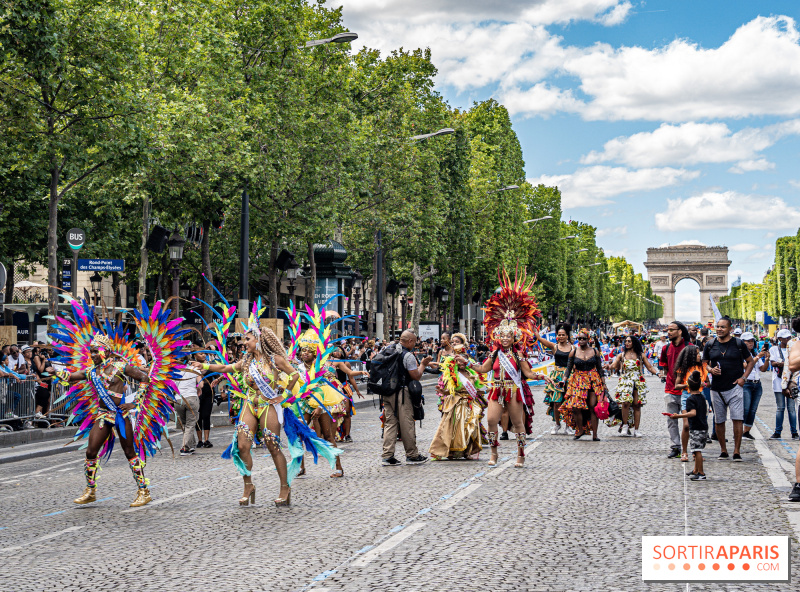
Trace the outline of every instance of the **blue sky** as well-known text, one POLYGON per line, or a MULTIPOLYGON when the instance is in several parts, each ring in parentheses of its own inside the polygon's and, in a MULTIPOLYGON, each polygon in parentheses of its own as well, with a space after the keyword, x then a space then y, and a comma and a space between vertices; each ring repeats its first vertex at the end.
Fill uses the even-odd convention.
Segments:
MULTIPOLYGON (((686 242, 728 246, 732 263, 728 280, 760 281, 773 260, 775 237, 795 233, 800 221, 800 2, 758 2, 706 0, 519 0, 329 0, 332 5, 342 5, 345 25, 359 34, 358 44, 380 49, 430 47, 438 69, 437 88, 453 107, 468 108, 473 102, 493 97, 508 107, 523 148, 528 180, 561 187, 565 217, 591 223, 598 228, 598 243, 611 255, 623 255, 643 274, 647 248, 686 242)), ((699 318, 698 286, 686 279, 678 285, 677 317, 689 319, 699 318)))

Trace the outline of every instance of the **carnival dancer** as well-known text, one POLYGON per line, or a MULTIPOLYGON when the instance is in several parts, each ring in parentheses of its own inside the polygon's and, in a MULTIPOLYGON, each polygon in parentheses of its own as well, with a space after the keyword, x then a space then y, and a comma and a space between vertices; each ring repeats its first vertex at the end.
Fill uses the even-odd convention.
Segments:
POLYGON ((532 340, 537 318, 542 317, 531 290, 535 278, 528 281, 524 270, 515 274, 513 283, 504 269, 498 276, 500 288, 486 303, 484 320, 487 336, 487 343, 492 345, 492 353, 481 365, 463 356, 456 356, 457 363, 465 363, 478 373, 493 372, 488 398, 487 420, 488 424, 487 436, 491 454, 488 464, 494 467, 498 458, 498 427, 503 411, 507 406, 517 442, 518 452, 515 467, 519 468, 524 465, 526 434, 530 432, 534 401, 525 378, 553 382, 548 376, 535 373, 524 356, 529 341, 532 340))
POLYGON ((101 456, 109 457, 114 447, 116 432, 137 486, 137 495, 130 507, 140 507, 152 501, 144 471, 146 458, 160 448, 161 433, 172 410, 177 390, 174 381, 183 365, 180 359, 186 355, 182 348, 190 343, 180 338, 188 332, 180 330, 181 319, 169 320, 170 309, 163 309, 159 301, 150 311, 143 300, 140 309, 134 311, 137 330, 154 360, 148 370, 135 366, 138 355, 135 342, 124 333, 121 322, 112 327, 107 317, 102 325, 95 317, 95 308, 84 302, 71 301, 73 318, 58 317, 52 335, 54 347, 66 369, 57 371, 56 375, 61 382, 72 387, 56 402, 64 401, 72 410, 71 418, 79 427, 74 439, 88 438, 84 471, 86 486, 83 494, 73 502, 83 505, 96 501, 97 483, 101 456), (141 382, 137 392, 126 395, 126 378, 141 382))
MULTIPOLYGON (((435 460, 462 458, 476 458, 482 448, 481 441, 483 436, 481 423, 487 404, 484 395, 484 384, 479 374, 467 366, 467 361, 458 362, 455 357, 448 356, 441 359, 440 368, 442 372, 437 389, 442 401, 440 408, 442 415, 440 422, 429 449, 430 456, 435 460)), ((453 343, 454 353, 463 355, 466 351, 466 345, 453 343)))
MULTIPOLYGON (((564 399, 564 389, 561 385, 565 374, 569 356, 574 349, 571 343, 571 324, 563 323, 556 326, 556 343, 550 342, 541 337, 538 330, 534 330, 534 338, 543 346, 551 350, 554 355, 554 370, 550 376, 553 383, 546 385, 544 403, 548 405, 547 414, 554 418, 555 426, 551 429, 551 434, 558 434, 561 428, 560 418, 561 420, 560 408, 564 399)), ((567 434, 574 433, 567 424, 565 430, 567 434)))
MULTIPOLYGON (((323 377, 322 382, 315 395, 299 400, 299 405, 307 424, 315 426, 317 434, 326 440, 336 449, 335 435, 337 428, 344 420, 347 414, 347 398, 342 392, 344 387, 337 379, 335 370, 329 362, 325 362, 315 367, 320 355, 327 350, 327 344, 320 340, 320 331, 310 328, 298 339, 300 364, 298 368, 302 370, 304 374, 315 370, 318 375, 323 377)), ((335 468, 330 477, 337 478, 343 477, 344 473, 340 458, 337 455, 335 468)), ((321 326, 324 327, 324 319, 321 326)))
POLYGON ((259 328, 259 319, 264 310, 259 299, 253 306, 244 337, 244 357, 233 364, 203 364, 195 362, 195 366, 204 370, 226 374, 233 385, 236 396, 242 397, 242 405, 231 444, 223 454, 223 458, 231 458, 244 481, 244 495, 238 502, 243 507, 255 502, 255 486, 251 479, 253 462, 251 448, 254 443, 262 443, 269 451, 278 473, 280 484, 279 497, 274 500, 275 506, 289 506, 291 501, 291 482, 298 472, 303 453, 302 443, 312 448, 316 458, 319 443, 328 447, 301 423, 289 409, 284 409, 283 404, 294 399, 278 382, 279 373, 284 372, 289 378, 288 386, 292 388, 298 379, 298 373, 288 362, 286 353, 277 337, 269 328, 259 328), (282 426, 287 433, 292 464, 288 465, 281 448, 280 433, 282 426), (244 382, 237 383, 237 373, 241 373, 244 382))
POLYGON ((646 403, 646 397, 648 389, 644 376, 644 367, 653 375, 658 375, 658 371, 644 355, 643 345, 635 335, 629 335, 625 337, 623 351, 617 355, 610 366, 610 370, 620 372, 620 377, 615 389, 615 397, 621 408, 622 420, 611 418, 606 422, 609 427, 613 427, 619 424, 619 432, 623 436, 642 437, 639 428, 642 408, 646 403))
POLYGON ((602 355, 596 348, 589 347, 590 331, 584 327, 578 333, 578 346, 569 356, 567 369, 562 385, 566 385, 565 400, 560 409, 562 416, 567 424, 576 431, 575 440, 580 439, 588 430, 592 432, 594 441, 599 441, 597 435, 598 419, 595 413, 595 407, 598 403, 601 396, 607 396, 607 390, 605 384, 602 355))

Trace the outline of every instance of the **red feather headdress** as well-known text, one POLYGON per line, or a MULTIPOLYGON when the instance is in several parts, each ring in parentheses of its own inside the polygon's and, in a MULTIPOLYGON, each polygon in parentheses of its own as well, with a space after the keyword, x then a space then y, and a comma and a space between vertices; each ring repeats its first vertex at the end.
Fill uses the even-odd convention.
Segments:
POLYGON ((523 350, 533 337, 533 331, 537 324, 537 319, 541 319, 541 313, 531 289, 535 281, 535 276, 528 281, 525 270, 517 268, 515 272, 515 279, 512 283, 506 270, 498 271, 500 290, 491 296, 484 307, 484 323, 487 335, 487 343, 496 345, 502 335, 514 334, 514 348, 523 350))

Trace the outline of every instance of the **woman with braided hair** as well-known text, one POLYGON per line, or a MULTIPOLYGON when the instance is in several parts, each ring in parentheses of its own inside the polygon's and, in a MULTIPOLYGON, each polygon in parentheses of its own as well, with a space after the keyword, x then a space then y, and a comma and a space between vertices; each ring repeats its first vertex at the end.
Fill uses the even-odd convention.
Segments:
POLYGON ((250 446, 257 440, 263 442, 273 459, 280 481, 280 493, 275 502, 276 506, 288 506, 290 502, 290 483, 286 459, 281 449, 280 432, 284 422, 284 409, 282 405, 285 399, 284 388, 278 385, 279 372, 289 375, 288 391, 297 383, 298 374, 286 359, 286 354, 279 340, 271 330, 259 328, 258 320, 261 311, 255 304, 248 329, 244 336, 244 357, 233 364, 213 364, 194 362, 194 366, 203 370, 228 374, 241 373, 244 379, 243 390, 238 396, 242 398, 242 407, 231 446, 222 456, 232 458, 244 482, 244 494, 238 503, 243 507, 255 502, 255 486, 251 478, 253 462, 250 446))
POLYGON ((526 425, 526 411, 529 423, 533 413, 533 397, 525 379, 544 380, 551 385, 550 376, 534 373, 525 356, 528 343, 532 341, 537 319, 541 316, 531 289, 535 279, 528 281, 525 272, 517 271, 513 284, 505 270, 498 277, 501 288, 486 302, 484 322, 488 336, 487 340, 494 350, 481 365, 465 356, 455 356, 456 364, 466 364, 478 373, 492 372, 492 380, 489 385, 487 418, 488 426, 487 438, 490 446, 490 466, 496 465, 498 457, 498 428, 504 409, 508 410, 517 442, 518 451, 515 467, 520 468, 524 465, 526 435, 531 427, 526 425))
POLYGON ((560 409, 561 414, 567 424, 577 432, 573 439, 579 439, 589 431, 593 432, 593 441, 599 441, 597 435, 598 419, 595 413, 595 408, 601 396, 607 396, 603 367, 603 360, 601 352, 595 348, 589 346, 590 331, 584 327, 577 333, 578 346, 569 356, 566 373, 562 385, 566 386, 565 400, 560 409))

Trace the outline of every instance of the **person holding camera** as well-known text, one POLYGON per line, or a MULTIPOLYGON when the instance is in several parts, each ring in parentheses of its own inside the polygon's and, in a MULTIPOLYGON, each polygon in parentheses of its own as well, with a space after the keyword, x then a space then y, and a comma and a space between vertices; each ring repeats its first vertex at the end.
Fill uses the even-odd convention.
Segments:
POLYGON ((788 410, 788 420, 792 439, 800 439, 798 434, 796 408, 796 399, 791 397, 791 393, 788 388, 784 389, 783 384, 784 373, 788 376, 789 371, 786 367, 786 362, 788 358, 788 343, 791 337, 791 332, 787 329, 780 329, 776 335, 778 343, 769 350, 771 364, 773 371, 773 390, 776 401, 776 425, 775 430, 770 439, 781 439, 781 435, 786 411, 788 410))
MULTIPOLYGON (((744 414, 743 433, 742 437, 751 440, 756 439, 749 433, 755 420, 757 410, 762 394, 761 372, 767 371, 769 365, 770 355, 768 346, 763 348, 756 356, 756 363, 749 375, 745 377, 745 383, 743 387, 744 395, 744 414)), ((755 336, 750 332, 744 332, 741 337, 751 354, 755 354, 756 350, 756 343, 755 336)))

